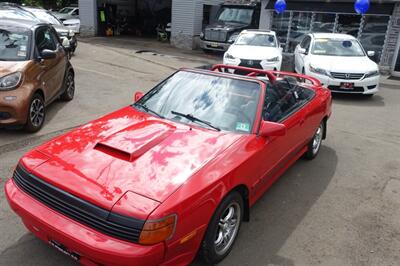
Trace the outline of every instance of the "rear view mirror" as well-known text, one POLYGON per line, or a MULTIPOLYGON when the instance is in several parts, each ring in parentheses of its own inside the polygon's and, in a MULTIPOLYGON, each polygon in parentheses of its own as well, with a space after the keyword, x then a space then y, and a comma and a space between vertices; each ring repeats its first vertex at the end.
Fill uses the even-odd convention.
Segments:
POLYGON ((262 121, 259 133, 260 136, 265 137, 283 136, 287 134, 286 133, 287 130, 285 125, 278 123, 271 122, 267 121, 262 121))
POLYGON ((140 100, 143 96, 144 94, 141 92, 139 91, 135 93, 134 96, 134 101, 136 102, 140 100))
POLYGON ((375 55, 375 51, 368 51, 367 53, 368 57, 374 57, 375 55))
POLYGON ((43 50, 40 54, 41 59, 52 59, 56 58, 57 54, 56 51, 51 51, 53 50, 44 49, 46 50, 43 50))

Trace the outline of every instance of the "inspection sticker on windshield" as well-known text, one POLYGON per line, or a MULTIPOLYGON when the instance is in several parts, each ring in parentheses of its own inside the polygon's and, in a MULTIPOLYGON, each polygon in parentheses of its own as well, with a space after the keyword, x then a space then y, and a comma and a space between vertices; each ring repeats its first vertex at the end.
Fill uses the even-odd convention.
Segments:
POLYGON ((250 132, 250 125, 248 123, 244 123, 238 122, 236 124, 236 130, 241 131, 250 132))
POLYGON ((17 54, 18 57, 26 57, 26 51, 18 51, 17 54))
POLYGON ((26 49, 27 47, 23 45, 20 46, 20 51, 26 51, 26 49))

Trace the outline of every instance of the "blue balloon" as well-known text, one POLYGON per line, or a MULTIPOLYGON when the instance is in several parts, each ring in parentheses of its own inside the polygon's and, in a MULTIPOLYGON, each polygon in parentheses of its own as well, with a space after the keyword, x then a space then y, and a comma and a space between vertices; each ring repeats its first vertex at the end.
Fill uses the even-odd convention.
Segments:
POLYGON ((356 0, 354 7, 355 11, 359 14, 364 14, 368 11, 370 4, 369 0, 356 0))
POLYGON ((285 0, 277 0, 274 6, 276 12, 279 14, 283 13, 286 9, 286 4, 285 0))

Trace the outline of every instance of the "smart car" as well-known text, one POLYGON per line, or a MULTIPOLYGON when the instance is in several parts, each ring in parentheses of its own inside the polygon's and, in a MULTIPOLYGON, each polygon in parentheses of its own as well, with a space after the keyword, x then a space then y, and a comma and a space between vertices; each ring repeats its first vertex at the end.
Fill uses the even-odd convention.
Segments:
POLYGON ((35 21, 17 20, 8 19, 4 20, 0 20, 0 126, 22 125, 28 132, 35 132, 41 129, 45 121, 46 111, 46 107, 55 100, 59 98, 66 101, 72 100, 75 92, 74 71, 68 59, 68 55, 61 43, 53 27, 47 24, 42 24, 35 21))
POLYGON ((328 120, 331 114, 331 95, 329 90, 321 86, 319 82, 311 77, 282 72, 272 72, 256 69, 216 65, 211 70, 181 69, 160 83, 144 95, 138 91, 135 95, 135 103, 82 126, 34 149, 22 157, 12 177, 4 186, 9 204, 33 234, 83 264, 120 265, 185 265, 191 263, 197 254, 205 263, 216 264, 228 255, 238 235, 242 221, 249 221, 251 217, 250 208, 277 179, 301 157, 313 159, 320 150, 322 140, 326 137, 328 120), (247 77, 222 72, 226 67, 248 72, 247 77), (301 83, 296 80, 308 80, 310 84, 301 83))

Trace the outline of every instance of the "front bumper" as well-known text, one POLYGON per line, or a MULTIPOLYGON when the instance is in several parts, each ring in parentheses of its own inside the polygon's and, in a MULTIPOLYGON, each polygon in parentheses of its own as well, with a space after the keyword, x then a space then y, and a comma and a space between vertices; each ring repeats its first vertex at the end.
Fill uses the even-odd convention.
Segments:
POLYGON ((0 91, 0 126, 10 125, 25 124, 27 119, 28 108, 30 101, 30 93, 29 95, 30 90, 24 87, 23 87, 8 91, 0 91))
POLYGON ((215 41, 200 40, 200 47, 203 49, 207 50, 222 51, 227 51, 231 44, 230 43, 214 42, 215 41))
POLYGON ((26 227, 39 238, 45 242, 54 241, 61 244, 66 247, 69 251, 80 255, 79 262, 85 265, 103 264, 106 265, 158 265, 162 263, 164 258, 165 250, 163 243, 151 246, 144 246, 116 239, 98 232, 64 216, 59 213, 54 211, 31 197, 18 188, 12 180, 8 180, 5 186, 5 193, 8 201, 11 207, 21 218, 26 227))
POLYGON ((308 75, 317 78, 322 84, 333 92, 338 93, 361 94, 376 94, 379 90, 379 76, 376 76, 364 79, 359 80, 355 80, 335 79, 327 76, 314 73, 308 73, 308 75), (343 83, 354 83, 353 89, 344 89, 339 87, 343 83))

